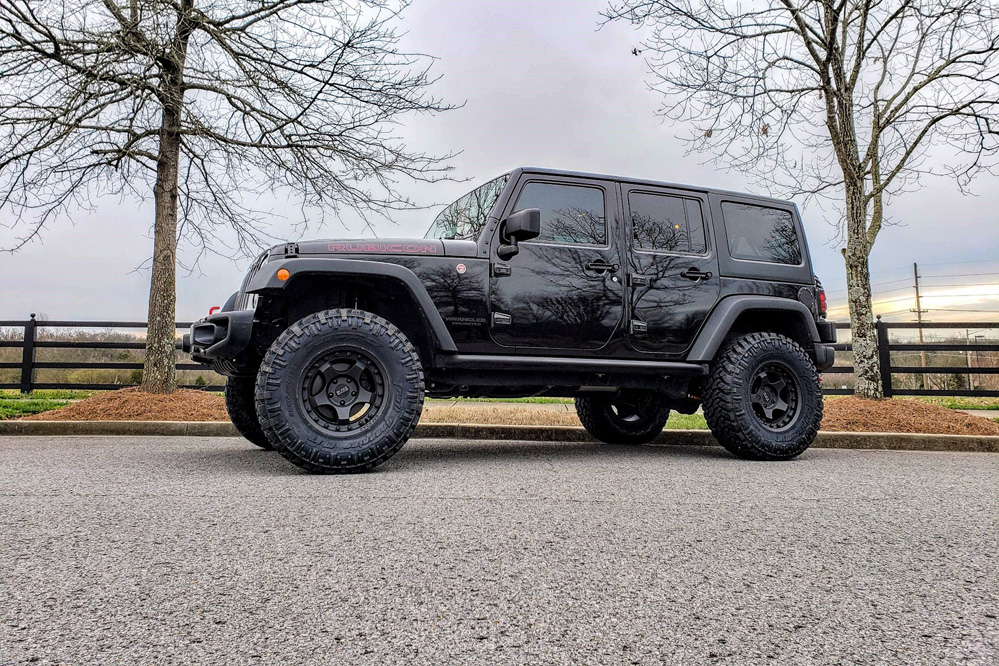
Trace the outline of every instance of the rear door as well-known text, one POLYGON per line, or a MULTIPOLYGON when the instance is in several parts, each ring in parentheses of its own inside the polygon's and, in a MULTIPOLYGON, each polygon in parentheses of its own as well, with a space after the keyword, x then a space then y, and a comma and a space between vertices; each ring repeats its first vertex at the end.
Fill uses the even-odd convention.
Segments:
POLYGON ((709 211, 707 196, 702 193, 626 184, 621 186, 630 248, 628 272, 629 325, 628 338, 632 347, 638 351, 680 355, 691 345, 700 327, 719 297, 720 285, 717 256, 707 222, 709 211))
POLYGON ((503 262, 495 254, 500 243, 498 229, 491 242, 490 302, 492 311, 491 334, 495 342, 504 346, 531 349, 549 348, 591 350, 604 347, 622 321, 624 292, 618 233, 614 224, 615 212, 619 210, 617 185, 609 181, 525 174, 517 185, 500 219, 523 209, 537 208, 541 210, 541 235, 535 240, 520 243, 518 254, 503 262))

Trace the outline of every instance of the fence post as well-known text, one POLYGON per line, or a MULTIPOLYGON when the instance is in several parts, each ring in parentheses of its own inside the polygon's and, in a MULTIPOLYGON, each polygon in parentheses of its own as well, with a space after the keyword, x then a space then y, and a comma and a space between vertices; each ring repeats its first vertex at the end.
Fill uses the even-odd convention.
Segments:
POLYGON ((875 322, 878 352, 879 358, 879 369, 881 377, 883 395, 887 398, 892 397, 892 382, 891 367, 890 346, 888 329, 886 323, 882 321, 881 316, 878 315, 875 322))
POLYGON ((31 393, 33 389, 33 378, 35 354, 36 330, 37 326, 35 313, 31 313, 29 321, 25 322, 23 338, 20 389, 21 393, 31 393))

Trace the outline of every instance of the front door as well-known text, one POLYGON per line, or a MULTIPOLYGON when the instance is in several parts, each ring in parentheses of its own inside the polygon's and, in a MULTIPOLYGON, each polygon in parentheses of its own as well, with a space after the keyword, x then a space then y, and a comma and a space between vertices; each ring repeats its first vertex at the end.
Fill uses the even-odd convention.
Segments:
POLYGON ((656 352, 679 356, 691 345, 699 329, 719 297, 718 261, 705 222, 709 210, 706 196, 702 194, 639 186, 623 186, 622 190, 632 247, 629 264, 629 341, 634 349, 644 352, 656 352))
POLYGON ((492 337, 499 345, 524 348, 597 349, 606 344, 622 321, 624 291, 623 270, 614 220, 618 205, 616 184, 603 181, 524 175, 501 218, 524 209, 541 209, 541 234, 537 239, 520 243, 518 254, 503 262, 495 256, 500 241, 498 234, 493 238, 491 250, 492 275, 491 280, 492 337))

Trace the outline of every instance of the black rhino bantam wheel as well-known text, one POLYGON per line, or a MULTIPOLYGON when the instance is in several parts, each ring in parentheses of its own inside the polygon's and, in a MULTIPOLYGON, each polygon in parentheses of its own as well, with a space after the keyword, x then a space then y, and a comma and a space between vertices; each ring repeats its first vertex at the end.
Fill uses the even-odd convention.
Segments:
POLYGON ((728 451, 740 457, 761 460, 786 460, 798 456, 810 446, 816 437, 822 419, 823 405, 818 376, 813 362, 799 345, 787 337, 774 333, 765 332, 745 335, 733 340, 718 354, 703 391, 702 401, 705 418, 714 436, 728 451))
POLYGON ((261 365, 256 384, 256 410, 262 427, 280 454, 303 469, 320 473, 349 473, 367 471, 389 459, 403 446, 417 425, 424 403, 424 376, 417 350, 399 329, 384 319, 364 311, 343 309, 314 313, 289 326, 272 344, 261 365))
POLYGON ((611 444, 638 445, 650 442, 662 431, 668 419, 670 411, 668 404, 661 396, 651 392, 628 391, 612 397, 576 397, 575 402, 577 414, 584 428, 595 438, 603 442, 611 444))
POLYGON ((228 415, 236 430, 245 438, 254 444, 264 449, 273 449, 258 421, 255 405, 255 378, 227 378, 225 389, 225 402, 228 415))

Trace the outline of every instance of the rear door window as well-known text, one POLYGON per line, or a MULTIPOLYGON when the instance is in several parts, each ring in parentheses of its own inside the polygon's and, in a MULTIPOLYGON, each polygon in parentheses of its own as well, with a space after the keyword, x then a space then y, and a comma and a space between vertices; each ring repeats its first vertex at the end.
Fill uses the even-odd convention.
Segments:
POLYGON ((799 266, 802 262, 801 244, 791 215, 788 211, 761 206, 732 202, 723 202, 722 209, 730 254, 734 259, 792 265, 799 266))
POLYGON ((706 252, 704 224, 700 201, 673 196, 637 192, 631 192, 628 197, 635 248, 639 250, 702 254, 706 252))

